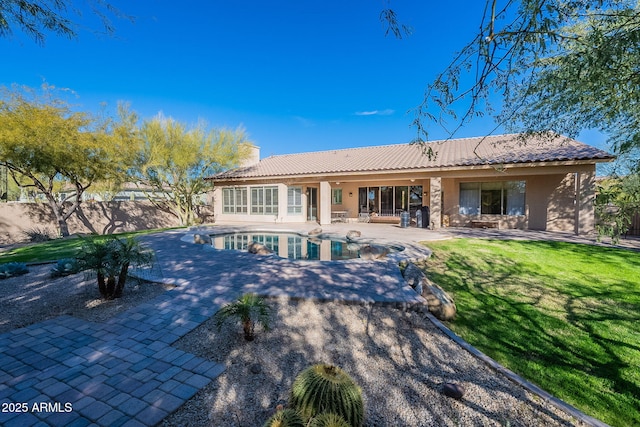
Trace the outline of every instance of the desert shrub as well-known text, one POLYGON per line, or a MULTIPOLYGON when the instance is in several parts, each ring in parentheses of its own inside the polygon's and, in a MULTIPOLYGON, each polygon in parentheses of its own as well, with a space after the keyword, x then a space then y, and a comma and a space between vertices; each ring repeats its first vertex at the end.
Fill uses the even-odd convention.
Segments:
POLYGON ((44 227, 33 227, 23 231, 23 233, 29 242, 38 243, 49 241, 54 239, 57 237, 55 233, 49 229, 44 227))

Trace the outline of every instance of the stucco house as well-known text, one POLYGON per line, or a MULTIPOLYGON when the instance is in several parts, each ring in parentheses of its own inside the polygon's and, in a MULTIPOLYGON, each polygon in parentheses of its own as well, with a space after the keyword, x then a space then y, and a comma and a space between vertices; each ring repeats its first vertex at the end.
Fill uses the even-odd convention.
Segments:
POLYGON ((495 136, 434 141, 426 145, 412 144, 387 145, 272 156, 260 160, 259 149, 255 146, 252 157, 240 167, 209 177, 215 184, 212 199, 216 220, 236 221, 297 223, 311 221, 328 224, 335 220, 352 221, 399 221, 402 212, 409 212, 413 219, 423 205, 430 208, 429 226, 436 229, 445 226, 475 226, 571 232, 584 235, 594 230, 595 169, 597 163, 612 161, 613 155, 566 137, 524 139, 518 135, 495 136), (430 157, 424 153, 429 146, 435 155, 430 157))

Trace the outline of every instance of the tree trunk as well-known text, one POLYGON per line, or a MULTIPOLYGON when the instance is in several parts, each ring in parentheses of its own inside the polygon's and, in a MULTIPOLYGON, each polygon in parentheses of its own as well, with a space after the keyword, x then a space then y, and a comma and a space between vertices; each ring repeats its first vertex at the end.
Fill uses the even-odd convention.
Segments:
POLYGON ((251 319, 243 321, 243 326, 244 336, 245 340, 249 341, 253 341, 254 339, 254 323, 251 319))
POLYGON ((108 298, 107 289, 107 287, 105 281, 105 277, 103 273, 98 272, 97 275, 98 286, 100 295, 104 298, 108 298))
POLYGON ((106 285, 107 291, 107 299, 112 299, 114 298, 116 283, 116 277, 113 275, 111 275, 107 277, 107 287, 106 285))
POLYGON ((122 265, 121 270, 119 274, 117 283, 114 294, 114 298, 119 298, 122 296, 124 287, 126 282, 129 267, 129 263, 127 262, 122 265))

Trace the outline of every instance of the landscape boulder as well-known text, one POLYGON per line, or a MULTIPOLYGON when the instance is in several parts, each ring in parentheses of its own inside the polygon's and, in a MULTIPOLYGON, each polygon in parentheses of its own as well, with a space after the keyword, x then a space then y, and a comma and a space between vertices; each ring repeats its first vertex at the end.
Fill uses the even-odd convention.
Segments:
POLYGON ((212 244, 211 238, 209 235, 199 234, 194 234, 194 243, 199 244, 212 244))
POLYGON ((313 236, 318 235, 322 233, 322 228, 320 228, 318 227, 308 232, 309 237, 310 236, 313 236))
POLYGON ((422 296, 426 299, 427 303, 428 309, 434 316, 440 320, 447 321, 455 319, 457 309, 453 299, 439 286, 433 283, 426 277, 422 280, 422 296))
POLYGON ((362 237, 361 236, 361 232, 357 230, 350 230, 346 235, 346 239, 349 240, 353 240, 356 238, 362 237))
POLYGON ((389 251, 387 247, 376 245, 365 245, 360 247, 360 258, 367 260, 372 260, 381 259, 385 258, 389 251))
POLYGON ((465 392, 465 390, 463 386, 459 384, 451 383, 444 383, 442 389, 443 395, 453 398, 458 399, 458 400, 462 398, 465 392))
POLYGON ((422 270, 413 263, 409 263, 403 272, 403 276, 408 285, 413 289, 421 296, 423 292, 423 281, 426 277, 422 270))
POLYGON ((247 248, 248 252, 252 254, 263 255, 268 255, 272 253, 272 250, 270 249, 266 246, 262 244, 253 241, 248 244, 247 248))

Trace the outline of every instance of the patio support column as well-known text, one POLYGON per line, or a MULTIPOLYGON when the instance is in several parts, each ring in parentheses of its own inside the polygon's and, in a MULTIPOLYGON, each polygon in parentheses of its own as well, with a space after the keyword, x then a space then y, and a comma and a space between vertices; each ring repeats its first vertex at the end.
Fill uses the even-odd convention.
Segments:
POLYGON ((319 189, 319 204, 318 211, 319 221, 320 225, 331 225, 331 187, 328 181, 321 181, 319 189))
POLYGON ((430 177, 430 221, 434 229, 438 229, 441 228, 441 207, 442 203, 441 198, 441 177, 430 177))
POLYGON ((574 229, 576 235, 589 234, 595 230, 595 212, 594 208, 595 194, 595 170, 578 172, 575 176, 576 182, 575 224, 574 229))

